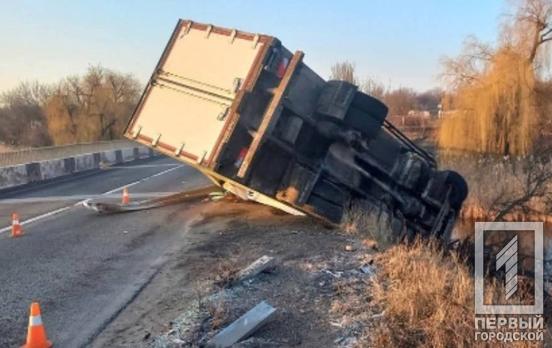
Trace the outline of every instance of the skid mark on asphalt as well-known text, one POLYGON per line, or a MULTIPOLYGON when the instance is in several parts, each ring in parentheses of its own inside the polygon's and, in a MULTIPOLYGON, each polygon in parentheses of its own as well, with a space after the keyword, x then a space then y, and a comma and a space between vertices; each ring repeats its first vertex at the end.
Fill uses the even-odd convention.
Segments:
MULTIPOLYGON (((126 184, 111 190, 100 194, 100 196, 104 196, 112 194, 116 192, 122 191, 125 187, 128 188, 139 184, 150 179, 155 178, 183 167, 185 165, 177 165, 177 166, 143 178, 133 182, 126 184)), ((37 221, 62 213, 76 206, 82 205, 85 202, 91 200, 88 198, 71 205, 48 212, 34 217, 20 222, 20 225, 24 226, 37 221)), ((0 235, 11 230, 11 226, 6 226, 0 230, 0 235)))

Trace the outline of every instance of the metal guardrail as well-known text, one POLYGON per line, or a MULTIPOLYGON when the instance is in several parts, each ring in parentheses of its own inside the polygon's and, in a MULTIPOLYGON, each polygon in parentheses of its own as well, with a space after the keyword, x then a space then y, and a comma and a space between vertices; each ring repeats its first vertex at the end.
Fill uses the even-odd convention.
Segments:
POLYGON ((65 158, 85 154, 133 147, 137 147, 138 144, 128 140, 115 140, 113 141, 106 141, 89 143, 33 148, 23 150, 0 153, 0 167, 9 166, 34 162, 65 158))

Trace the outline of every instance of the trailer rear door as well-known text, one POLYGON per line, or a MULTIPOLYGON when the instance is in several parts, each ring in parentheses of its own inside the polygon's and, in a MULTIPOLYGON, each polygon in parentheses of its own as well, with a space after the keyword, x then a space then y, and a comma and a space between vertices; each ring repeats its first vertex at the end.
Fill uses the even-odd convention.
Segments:
POLYGON ((265 37, 181 20, 175 30, 167 46, 128 126, 125 135, 138 141, 158 147, 165 152, 174 152, 196 162, 210 156, 232 114, 231 107, 239 90, 258 67, 263 48, 267 43, 265 37))

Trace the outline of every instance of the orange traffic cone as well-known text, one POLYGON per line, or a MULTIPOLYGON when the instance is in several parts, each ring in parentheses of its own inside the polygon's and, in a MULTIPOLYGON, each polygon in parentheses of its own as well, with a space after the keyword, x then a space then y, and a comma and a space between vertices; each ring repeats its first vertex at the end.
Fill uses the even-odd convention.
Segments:
POLYGON ((12 229, 11 236, 14 237, 18 237, 23 235, 23 232, 22 227, 19 220, 19 215, 16 213, 12 213, 12 229))
POLYGON ((36 302, 32 302, 30 309, 30 313, 28 331, 26 343, 20 348, 48 348, 52 347, 52 342, 48 340, 45 329, 42 322, 40 308, 39 304, 36 302))
POLYGON ((128 189, 126 187, 123 189, 122 196, 122 203, 123 205, 128 204, 130 200, 129 197, 128 189))

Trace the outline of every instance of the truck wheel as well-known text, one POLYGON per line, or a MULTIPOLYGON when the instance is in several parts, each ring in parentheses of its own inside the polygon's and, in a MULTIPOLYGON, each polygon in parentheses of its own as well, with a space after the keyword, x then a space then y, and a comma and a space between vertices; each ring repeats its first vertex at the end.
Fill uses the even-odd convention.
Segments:
POLYGON ((388 107, 383 103, 379 100, 362 92, 356 92, 353 98, 351 105, 370 114, 370 116, 377 120, 381 124, 387 116, 388 111, 388 107))
POLYGON ((452 187, 451 195, 449 197, 449 202, 452 208, 458 211, 461 207, 468 194, 468 186, 465 180, 461 175, 454 171, 447 170, 442 172, 442 175, 445 175, 446 177, 445 181, 446 185, 452 187))
POLYGON ((357 92, 357 86, 346 81, 336 80, 329 80, 324 86, 318 99, 317 113, 338 122, 343 121, 348 110, 357 92))

